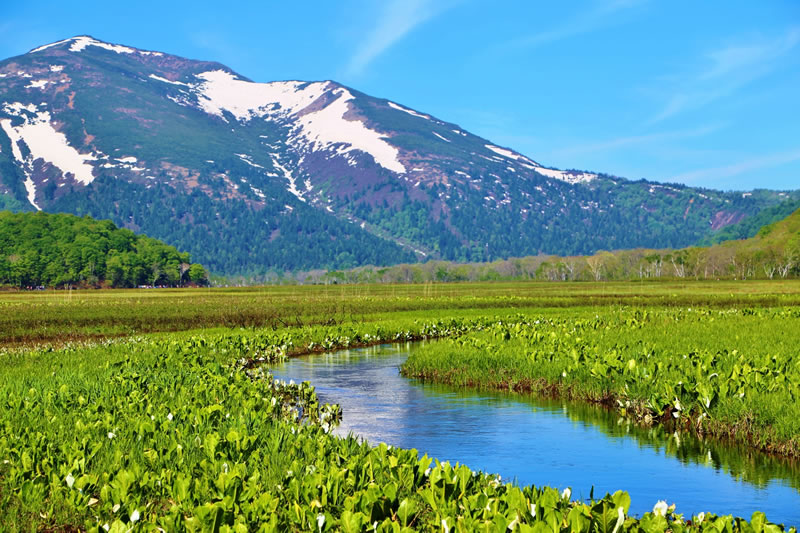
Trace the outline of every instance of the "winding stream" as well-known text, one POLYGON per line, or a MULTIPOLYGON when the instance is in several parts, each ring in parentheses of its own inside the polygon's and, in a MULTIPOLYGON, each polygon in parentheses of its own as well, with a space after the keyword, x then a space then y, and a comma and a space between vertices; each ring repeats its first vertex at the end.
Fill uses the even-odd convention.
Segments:
POLYGON ((427 384, 401 377, 398 369, 416 344, 388 345, 300 357, 272 367, 275 377, 313 383, 322 402, 341 404, 344 418, 335 432, 345 435, 351 432, 373 444, 383 442, 400 447, 417 449, 421 454, 491 472, 518 483, 571 488, 574 500, 588 498, 593 485, 595 497, 621 489, 629 492, 632 500, 631 512, 639 515, 651 509, 658 499, 677 504, 677 511, 687 517, 702 510, 748 517, 756 510, 764 511, 770 521, 795 525, 800 524, 800 467, 799 463, 709 441, 667 433, 662 428, 644 429, 626 423, 614 413, 596 407, 537 399, 518 395, 469 391, 427 384))

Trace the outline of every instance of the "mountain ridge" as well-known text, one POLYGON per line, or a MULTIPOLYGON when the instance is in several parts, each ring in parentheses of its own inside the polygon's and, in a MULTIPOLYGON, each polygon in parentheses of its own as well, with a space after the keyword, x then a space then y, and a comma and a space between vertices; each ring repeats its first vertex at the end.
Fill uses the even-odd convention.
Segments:
POLYGON ((78 36, 35 48, 29 53, 0 62, 0 206, 90 214, 155 236, 189 251, 216 272, 229 273, 275 269, 336 268, 434 258, 457 260, 483 260, 536 253, 587 253, 602 249, 643 246, 668 247, 693 244, 720 228, 789 199, 800 198, 796 192, 761 191, 730 193, 644 181, 632 181, 599 173, 548 168, 529 157, 472 134, 458 126, 387 99, 376 98, 331 80, 257 83, 216 62, 201 61, 99 41, 90 36, 78 36))

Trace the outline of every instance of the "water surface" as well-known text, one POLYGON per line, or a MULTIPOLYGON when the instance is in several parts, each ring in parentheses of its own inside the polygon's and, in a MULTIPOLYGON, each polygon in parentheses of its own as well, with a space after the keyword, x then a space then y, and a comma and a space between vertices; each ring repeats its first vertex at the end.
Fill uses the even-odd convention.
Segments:
POLYGON ((764 511, 772 522, 800 525, 800 470, 798 463, 739 448, 657 429, 637 428, 606 409, 516 395, 470 391, 405 379, 398 372, 414 344, 403 345, 389 345, 293 358, 272 368, 275 377, 312 382, 322 402, 341 404, 344 418, 335 432, 345 435, 351 432, 373 444, 385 442, 394 446, 414 449, 443 461, 458 462, 524 485, 544 485, 572 489, 573 498, 587 499, 593 486, 595 497, 621 489, 631 493, 631 512, 640 515, 661 499, 677 505, 677 511, 687 517, 701 511, 749 517, 756 510, 764 511))

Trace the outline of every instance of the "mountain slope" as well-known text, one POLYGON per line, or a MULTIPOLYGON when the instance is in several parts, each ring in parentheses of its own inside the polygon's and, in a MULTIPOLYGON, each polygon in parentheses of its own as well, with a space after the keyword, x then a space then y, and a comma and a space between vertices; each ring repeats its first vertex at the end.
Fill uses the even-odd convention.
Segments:
POLYGON ((778 222, 787 218, 800 208, 800 200, 789 200, 777 205, 763 210, 754 215, 748 217, 737 223, 724 228, 703 240, 700 244, 705 246, 731 240, 746 239, 756 236, 763 227, 778 222))
POLYGON ((231 273, 397 263, 427 257, 461 260, 482 260, 539 253, 573 254, 631 247, 678 247, 692 244, 729 224, 799 195, 766 191, 729 193, 623 179, 589 172, 552 170, 514 151, 497 146, 454 125, 387 100, 372 97, 331 81, 254 83, 222 65, 105 43, 84 35, 48 45, 0 63, 0 205, 13 209, 40 209, 94 215, 142 231, 187 250, 217 272, 231 273))

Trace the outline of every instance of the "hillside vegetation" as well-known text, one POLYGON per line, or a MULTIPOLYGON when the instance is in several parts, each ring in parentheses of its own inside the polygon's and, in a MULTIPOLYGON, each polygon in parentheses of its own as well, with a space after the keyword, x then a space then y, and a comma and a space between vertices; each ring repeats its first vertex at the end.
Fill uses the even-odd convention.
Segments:
POLYGON ((634 249, 611 252, 603 251, 591 256, 562 256, 542 255, 496 261, 489 263, 459 263, 433 260, 423 264, 404 264, 386 268, 367 267, 343 271, 302 273, 296 280, 309 283, 407 283, 510 280, 585 281, 637 280, 646 279, 766 279, 800 277, 800 208, 786 218, 763 227, 750 239, 733 240, 707 247, 692 247, 673 250, 634 249))
POLYGON ((28 213, 14 213, 3 211, 0 215, 0 286, 30 287, 95 286, 130 287, 145 285, 181 286, 188 283, 205 284, 207 275, 201 264, 190 264, 190 255, 155 239, 120 228, 110 221, 64 214, 28 213))
POLYGON ((713 235, 699 242, 699 246, 707 246, 721 243, 725 241, 750 238, 756 236, 760 229, 765 226, 778 222, 788 217, 795 211, 800 208, 800 200, 796 199, 792 199, 775 206, 764 209, 756 214, 746 218, 738 223, 722 228, 713 235))

